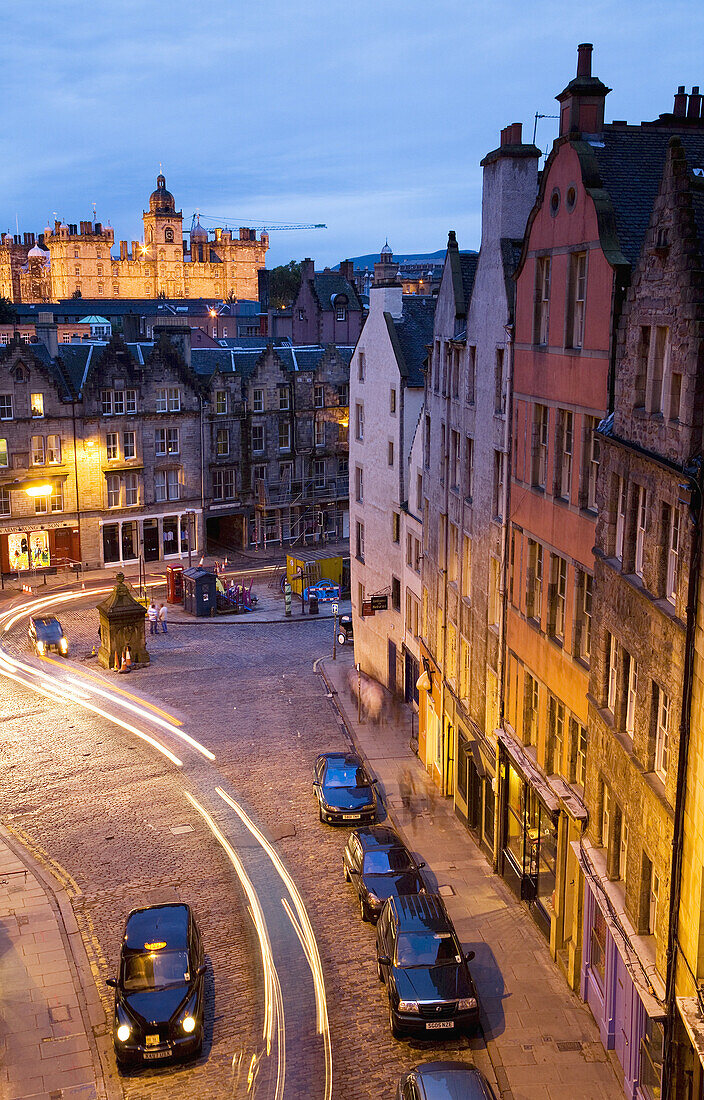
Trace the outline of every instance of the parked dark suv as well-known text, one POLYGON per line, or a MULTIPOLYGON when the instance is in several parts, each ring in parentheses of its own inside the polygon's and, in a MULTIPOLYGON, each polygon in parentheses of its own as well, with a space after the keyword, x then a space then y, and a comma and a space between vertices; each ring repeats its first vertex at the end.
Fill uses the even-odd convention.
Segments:
POLYGON ((433 1032, 455 1032, 474 1028, 479 1022, 478 996, 467 963, 474 958, 474 951, 464 954, 441 897, 432 893, 389 898, 382 910, 377 926, 377 966, 379 979, 387 984, 390 1028, 394 1037, 410 1034, 430 1038, 433 1032))

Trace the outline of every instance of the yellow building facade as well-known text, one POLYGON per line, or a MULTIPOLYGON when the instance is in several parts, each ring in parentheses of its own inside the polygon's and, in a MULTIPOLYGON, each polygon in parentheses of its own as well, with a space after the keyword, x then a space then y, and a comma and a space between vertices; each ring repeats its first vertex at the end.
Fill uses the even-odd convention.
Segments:
POLYGON ((35 245, 33 235, 25 234, 24 242, 5 233, 0 241, 0 294, 14 302, 54 301, 79 296, 89 299, 209 298, 224 300, 232 297, 253 300, 258 299, 258 270, 264 267, 269 235, 241 227, 236 235, 231 229, 217 228, 209 232, 197 222, 184 238, 182 210, 177 212, 173 195, 166 188, 165 176, 159 175, 149 201, 149 210, 143 213, 144 236, 142 241, 119 241, 119 255, 113 256, 115 230, 98 222, 86 221, 71 225, 57 221, 46 227, 35 245))

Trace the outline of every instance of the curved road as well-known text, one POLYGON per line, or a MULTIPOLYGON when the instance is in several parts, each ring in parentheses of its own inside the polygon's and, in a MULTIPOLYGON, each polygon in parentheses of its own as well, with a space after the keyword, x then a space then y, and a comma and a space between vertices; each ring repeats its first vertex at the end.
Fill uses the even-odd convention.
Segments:
POLYGON ((0 615, 3 640, 0 649, 0 674, 64 708, 79 708, 118 727, 126 737, 138 739, 167 763, 170 774, 169 786, 196 812, 225 855, 237 876, 258 944, 261 1006, 247 1043, 240 1034, 232 1046, 231 1095, 271 1100, 304 1094, 312 1100, 331 1100, 333 1093, 333 1064, 324 976, 317 942, 302 896, 251 806, 247 806, 219 767, 215 751, 194 736, 179 719, 130 691, 125 682, 113 683, 101 675, 58 659, 29 656, 21 644, 27 617, 33 613, 61 613, 94 601, 112 588, 67 592, 24 601, 0 615), (293 1085, 287 1089, 287 1073, 293 1085))

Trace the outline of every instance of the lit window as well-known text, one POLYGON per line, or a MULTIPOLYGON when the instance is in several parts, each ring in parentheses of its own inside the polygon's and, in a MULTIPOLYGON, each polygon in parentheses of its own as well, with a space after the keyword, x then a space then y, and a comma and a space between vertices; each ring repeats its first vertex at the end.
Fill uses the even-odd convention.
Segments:
POLYGON ((218 429, 216 433, 216 452, 219 458, 221 457, 229 455, 229 430, 225 428, 223 429, 218 429))
POLYGON ((0 438, 0 467, 9 467, 9 459, 7 439, 5 438, 0 438))
POLYGON ((40 418, 44 416, 44 402, 42 393, 32 393, 30 403, 31 411, 31 416, 34 418, 40 418))
POLYGON ((215 392, 215 410, 217 415, 223 415, 227 414, 227 391, 223 390, 219 390, 215 392))

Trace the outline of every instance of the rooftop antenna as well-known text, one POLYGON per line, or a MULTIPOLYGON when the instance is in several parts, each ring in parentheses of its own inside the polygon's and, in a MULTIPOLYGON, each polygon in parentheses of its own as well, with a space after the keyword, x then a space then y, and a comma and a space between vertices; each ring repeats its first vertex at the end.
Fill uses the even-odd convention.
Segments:
POLYGON ((560 117, 559 115, 555 115, 543 114, 536 111, 534 118, 533 145, 535 144, 537 128, 538 120, 546 118, 556 119, 560 117))

